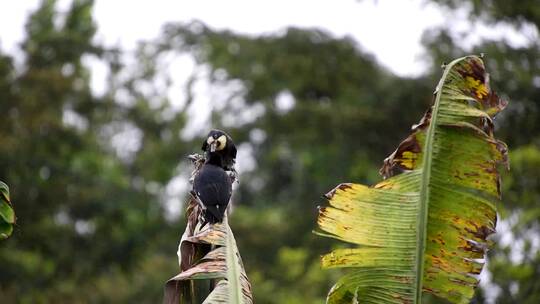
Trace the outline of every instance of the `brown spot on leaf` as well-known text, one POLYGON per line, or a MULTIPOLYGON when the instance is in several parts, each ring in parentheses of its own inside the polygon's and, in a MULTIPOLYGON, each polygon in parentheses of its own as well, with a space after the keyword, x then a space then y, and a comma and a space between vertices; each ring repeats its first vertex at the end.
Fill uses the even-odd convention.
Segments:
POLYGON ((426 129, 429 125, 431 120, 432 114, 432 107, 429 107, 427 111, 426 111, 424 115, 421 119, 419 123, 412 126, 412 131, 422 130, 426 129))
POLYGON ((487 248, 485 245, 475 242, 471 240, 467 240, 466 245, 458 248, 463 249, 463 250, 472 252, 484 254, 486 252, 487 248))
POLYGON ((398 168, 402 170, 412 170, 416 165, 417 160, 416 157, 421 151, 421 147, 416 137, 416 134, 412 134, 401 142, 396 150, 389 156, 384 160, 383 165, 379 171, 380 174, 385 178, 395 175, 394 169, 398 168))
MULTIPOLYGON (((489 74, 486 72, 481 60, 474 58, 469 58, 461 67, 456 70, 470 86, 468 90, 463 93, 470 95, 478 101, 482 108, 489 116, 493 117, 507 106, 508 102, 506 100, 500 99, 498 95, 490 88, 489 74)), ((491 132, 487 132, 486 133, 491 134, 491 132)))
POLYGON ((490 235, 496 232, 495 230, 491 228, 484 225, 480 227, 473 231, 472 229, 465 228, 466 231, 472 234, 476 237, 480 239, 484 240, 490 235))
POLYGON ((497 170, 496 170, 495 166, 491 166, 492 165, 488 166, 483 166, 482 169, 486 172, 490 174, 497 174, 497 170))
POLYGON ((487 75, 483 66, 482 61, 474 57, 470 57, 465 61, 462 66, 455 70, 464 78, 468 77, 472 77, 473 79, 478 80, 484 83, 487 75))
POLYGON ((462 280, 454 278, 449 278, 449 281, 462 285, 467 286, 474 286, 477 284, 472 284, 469 282, 462 280))
POLYGON ((416 166, 416 159, 409 157, 404 157, 404 152, 410 152, 415 155, 421 152, 422 148, 419 144, 415 134, 426 129, 430 124, 432 113, 432 106, 425 113, 419 123, 412 126, 413 133, 400 143, 395 151, 383 161, 383 165, 379 171, 379 172, 385 179, 399 173, 404 170, 410 170, 416 166))
POLYGON ((489 95, 487 98, 484 106, 487 113, 492 117, 493 117, 501 111, 508 105, 508 101, 506 100, 500 99, 499 97, 494 91, 490 90, 489 95))
POLYGON ((476 172, 464 172, 463 176, 464 174, 467 177, 472 177, 479 176, 480 174, 476 172))
POLYGON ((501 153, 501 157, 502 159, 501 161, 506 167, 508 171, 510 169, 508 159, 508 149, 507 145, 503 142, 501 141, 497 141, 496 144, 496 149, 501 153))

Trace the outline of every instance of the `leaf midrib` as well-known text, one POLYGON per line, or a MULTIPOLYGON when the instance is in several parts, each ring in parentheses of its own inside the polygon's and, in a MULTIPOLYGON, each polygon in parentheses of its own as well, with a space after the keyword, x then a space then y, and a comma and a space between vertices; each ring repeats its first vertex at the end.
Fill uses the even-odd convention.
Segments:
POLYGON ((226 254, 227 264, 227 279, 229 282, 229 299, 230 303, 243 304, 244 302, 242 294, 240 291, 241 281, 240 282, 241 271, 239 268, 239 262, 238 258, 236 254, 236 244, 231 229, 227 224, 227 250, 226 254))
POLYGON ((425 152, 423 158, 423 162, 422 175, 420 187, 420 203, 417 221, 417 241, 416 254, 415 273, 414 304, 421 304, 424 267, 424 256, 426 244, 428 211, 430 190, 429 188, 431 177, 431 165, 433 157, 433 151, 432 151, 437 118, 438 116, 440 101, 445 81, 452 67, 455 63, 464 59, 464 57, 455 60, 450 63, 446 67, 440 82, 437 86, 437 91, 433 110, 425 142, 425 152))

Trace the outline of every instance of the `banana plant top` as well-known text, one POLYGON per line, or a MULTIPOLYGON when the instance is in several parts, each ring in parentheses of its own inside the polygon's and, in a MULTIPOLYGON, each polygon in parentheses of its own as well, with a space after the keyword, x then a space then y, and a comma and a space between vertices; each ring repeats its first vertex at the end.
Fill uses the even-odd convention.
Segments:
MULTIPOLYGON (((226 214, 222 223, 209 224, 211 223, 202 224, 199 219, 202 218, 202 204, 196 196, 192 195, 187 205, 186 214, 188 221, 180 242, 178 249, 179 264, 181 272, 166 282, 163 304, 201 303, 206 304, 223 304, 227 303, 244 304, 253 304, 253 298, 249 281, 226 214)), ((194 154, 189 157, 195 167, 190 180, 191 183, 205 161, 204 157, 198 154, 194 154)))
POLYGON ((454 61, 447 66, 434 94, 435 102, 418 124, 413 126, 412 132, 384 162, 381 172, 385 180, 371 187, 355 184, 342 184, 327 194, 330 206, 320 209, 318 223, 323 235, 359 245, 351 249, 338 249, 322 257, 323 267, 349 267, 354 269, 337 282, 328 295, 327 303, 420 303, 424 291, 457 303, 468 303, 472 297, 489 243, 486 238, 495 231, 497 216, 495 207, 500 199, 500 186, 497 163, 507 162, 507 146, 493 137, 493 117, 507 105, 489 88, 489 78, 481 59, 475 56, 468 56, 454 61))

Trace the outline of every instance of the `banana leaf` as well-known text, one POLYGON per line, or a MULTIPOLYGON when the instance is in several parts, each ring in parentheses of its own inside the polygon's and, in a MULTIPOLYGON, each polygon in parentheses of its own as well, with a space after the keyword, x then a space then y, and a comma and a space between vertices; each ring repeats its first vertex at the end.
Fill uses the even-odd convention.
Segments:
POLYGON ((315 233, 356 245, 352 248, 337 249, 321 257, 324 268, 349 268, 345 275, 335 284, 328 294, 327 303, 421 303, 423 293, 430 293, 454 303, 468 303, 474 294, 490 243, 487 237, 495 231, 497 216, 496 208, 501 198, 498 164, 507 162, 507 146, 493 136, 493 117, 507 105, 491 90, 482 59, 476 56, 467 56, 456 60, 446 66, 442 77, 434 93, 434 103, 417 125, 412 126, 412 132, 385 161, 381 170, 384 180, 372 186, 356 184, 341 184, 327 194, 329 206, 319 209, 318 224, 320 231, 315 233))
POLYGON ((11 204, 8 186, 4 183, 0 181, 0 240, 8 238, 12 234, 13 230, 13 226, 16 220, 14 212, 11 204))

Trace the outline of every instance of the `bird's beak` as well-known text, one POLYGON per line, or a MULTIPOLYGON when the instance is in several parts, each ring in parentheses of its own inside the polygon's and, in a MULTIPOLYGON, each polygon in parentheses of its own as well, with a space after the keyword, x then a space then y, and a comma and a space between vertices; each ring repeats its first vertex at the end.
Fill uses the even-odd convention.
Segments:
POLYGON ((206 142, 209 146, 210 148, 210 152, 215 152, 217 148, 217 142, 215 138, 211 136, 207 138, 206 142))
POLYGON ((217 148, 217 141, 213 141, 210 145, 210 152, 215 152, 217 148))

